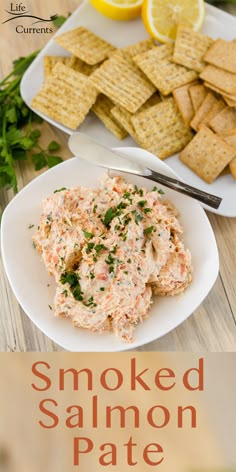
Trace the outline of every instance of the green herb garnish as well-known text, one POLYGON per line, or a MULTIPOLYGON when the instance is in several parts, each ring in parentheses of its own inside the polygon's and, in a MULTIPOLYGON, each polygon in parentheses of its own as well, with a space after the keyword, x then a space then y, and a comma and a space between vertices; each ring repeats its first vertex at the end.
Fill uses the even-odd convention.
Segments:
POLYGON ((60 282, 64 285, 66 283, 67 283, 71 286, 76 285, 78 281, 78 277, 76 273, 74 272, 65 272, 61 275, 60 280, 60 282))
POLYGON ((67 19, 71 14, 72 13, 68 13, 68 16, 66 17, 63 15, 58 16, 54 19, 53 20, 53 24, 58 28, 59 28, 64 24, 67 19))
POLYGON ((131 219, 130 217, 126 216, 124 219, 124 225, 128 225, 130 223, 131 219))
POLYGON ((121 210, 126 208, 127 206, 127 204, 123 202, 120 202, 117 206, 117 210, 121 210))
POLYGON ((127 233, 128 232, 124 233, 121 235, 120 235, 122 240, 125 241, 127 240, 127 233))
POLYGON ((109 227, 112 220, 116 217, 120 216, 122 212, 122 210, 126 208, 127 206, 127 204, 123 202, 120 202, 117 206, 116 208, 109 208, 105 214, 103 221, 102 219, 103 224, 107 227, 109 227))
POLYGON ((103 224, 107 227, 109 226, 112 220, 115 216, 115 212, 113 208, 109 208, 106 212, 103 221, 102 219, 103 224))
POLYGON ((106 263, 109 265, 113 264, 115 260, 111 255, 111 253, 108 254, 108 259, 106 259, 106 263))
POLYGON ((97 254, 99 254, 101 250, 105 250, 108 248, 103 244, 97 244, 94 248, 97 254))
POLYGON ((138 202, 138 207, 139 205, 142 209, 146 204, 148 202, 146 200, 142 200, 138 202))
POLYGON ((133 210, 132 212, 135 216, 135 222, 138 226, 139 222, 141 222, 143 220, 143 216, 136 211, 138 210, 133 210))
POLYGON ((152 233, 154 229, 154 226, 151 226, 145 229, 144 230, 144 234, 147 235, 152 233))
POLYGON ((63 188, 57 189, 53 192, 56 193, 57 193, 68 189, 64 188, 66 187, 61 187, 63 188))
POLYGON ((160 194, 163 195, 166 193, 161 189, 158 189, 155 185, 152 190, 153 192, 156 191, 160 194))
POLYGON ((84 230, 83 231, 85 238, 89 239, 93 237, 94 235, 91 233, 84 230))
POLYGON ((89 243, 87 244, 86 253, 89 254, 91 252, 94 247, 94 243, 89 243))
POLYGON ((123 198, 128 200, 131 205, 133 202, 132 198, 131 197, 131 193, 127 191, 123 194, 123 198))
POLYGON ((62 161, 61 157, 50 154, 60 147, 59 143, 52 141, 44 150, 39 143, 39 139, 41 134, 40 130, 32 127, 33 122, 40 124, 44 121, 39 117, 33 111, 28 108, 21 97, 20 90, 20 84, 24 73, 40 51, 35 51, 26 57, 22 57, 13 62, 13 71, 0 82, 0 105, 1 109, 0 118, 0 188, 6 187, 17 190, 16 161, 26 160, 29 153, 35 166, 35 170, 39 170, 46 166, 52 167, 62 161))
POLYGON ((82 301, 83 299, 83 293, 81 290, 79 279, 79 277, 75 272, 71 271, 65 271, 62 275, 61 273, 60 281, 63 285, 67 283, 70 287, 72 294, 77 301, 82 301))
POLYGON ((52 216, 50 213, 48 216, 47 214, 46 223, 48 226, 52 221, 52 216))
POLYGON ((53 140, 53 141, 50 142, 47 148, 48 151, 53 152, 51 151, 56 151, 60 149, 60 144, 57 142, 53 140))
POLYGON ((86 306, 91 307, 96 307, 97 305, 94 301, 93 296, 91 296, 88 300, 88 302, 83 304, 86 306))

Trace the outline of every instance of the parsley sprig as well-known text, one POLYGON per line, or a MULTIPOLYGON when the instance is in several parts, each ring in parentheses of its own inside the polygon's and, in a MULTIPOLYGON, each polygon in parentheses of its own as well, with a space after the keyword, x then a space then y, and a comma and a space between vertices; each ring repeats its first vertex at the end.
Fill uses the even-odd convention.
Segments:
POLYGON ((65 271, 65 272, 61 274, 60 281, 63 285, 67 283, 70 287, 70 289, 72 293, 75 300, 79 301, 83 301, 83 292, 82 292, 79 280, 79 278, 78 274, 72 271, 65 271))
POLYGON ((112 208, 112 207, 107 210, 105 214, 104 219, 102 219, 103 224, 107 227, 109 228, 112 221, 115 217, 119 217, 122 213, 123 210, 127 208, 128 204, 124 203, 125 202, 120 202, 117 206, 117 207, 112 208))
POLYGON ((26 57, 21 57, 13 62, 13 71, 0 82, 0 106, 1 110, 0 117, 0 188, 6 187, 17 190, 16 161, 27 160, 27 153, 30 154, 36 170, 39 170, 46 166, 52 167, 62 161, 61 157, 55 155, 54 152, 60 149, 60 144, 53 140, 44 150, 40 145, 39 140, 41 133, 39 129, 33 129, 33 123, 41 124, 43 120, 27 107, 22 98, 20 92, 20 84, 24 73, 40 51, 36 51, 26 57))
MULTIPOLYGON (((62 26, 67 19, 68 18, 63 15, 62 15, 60 16, 59 16, 53 20, 54 27, 55 25, 58 28, 62 26)), ((70 16, 70 13, 67 15, 70 16)))

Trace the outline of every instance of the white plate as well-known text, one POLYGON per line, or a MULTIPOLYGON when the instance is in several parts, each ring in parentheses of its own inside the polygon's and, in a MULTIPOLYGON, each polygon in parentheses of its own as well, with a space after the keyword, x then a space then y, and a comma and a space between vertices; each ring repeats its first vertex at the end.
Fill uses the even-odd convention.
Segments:
MULTIPOLYGON (((89 28, 94 32, 118 47, 122 47, 147 38, 148 36, 140 19, 127 22, 113 21, 100 15, 91 5, 88 1, 85 1, 71 16, 56 34, 57 35, 81 25, 89 28)), ((203 181, 178 159, 177 155, 167 159, 166 163, 185 181, 201 189, 217 195, 223 198, 220 208, 218 210, 214 210, 207 206, 203 206, 208 210, 224 216, 232 217, 236 217, 236 183, 230 175, 224 175, 217 179, 213 184, 209 185, 203 181)), ((46 55, 66 55, 65 51, 51 39, 27 71, 21 83, 21 93, 24 100, 29 107, 33 97, 38 91, 43 81, 43 57, 46 55)), ((221 37, 227 39, 231 39, 235 37, 236 25, 236 18, 210 5, 206 5, 206 20, 203 28, 203 32, 215 38, 221 37)), ((100 142, 109 146, 138 146, 131 138, 127 138, 121 142, 113 136, 95 116, 91 113, 80 127, 80 131, 84 132, 100 141, 100 142)), ((42 114, 37 111, 37 113, 50 123, 66 132, 71 135, 72 130, 64 126, 42 114)))
MULTIPOLYGON (((29 229, 30 224, 38 225, 41 210, 40 205, 41 200, 58 188, 82 185, 96 187, 100 176, 104 173, 104 169, 86 163, 78 158, 74 158, 55 167, 40 176, 24 188, 10 203, 3 214, 1 228, 1 240, 4 266, 14 293, 19 302, 32 321, 48 336, 66 349, 74 351, 120 351, 138 347, 164 335, 184 321, 197 307, 204 300, 214 283, 218 273, 219 265, 217 248, 214 235, 205 212, 195 200, 165 188, 166 196, 175 203, 180 212, 181 222, 184 228, 184 238, 185 244, 191 251, 194 270, 193 282, 184 294, 174 297, 155 297, 152 307, 150 317, 135 329, 136 342, 129 344, 124 343, 110 333, 100 334, 89 332, 83 329, 74 328, 69 320, 54 317, 48 305, 53 305, 55 287, 52 278, 48 276, 44 265, 32 245, 32 235, 35 229, 29 229)), ((161 161, 157 160, 153 155, 139 148, 119 148, 119 152, 125 152, 130 158, 168 175, 176 177, 175 173, 161 161)), ((124 174, 133 183, 151 189, 154 183, 143 178, 124 174)))

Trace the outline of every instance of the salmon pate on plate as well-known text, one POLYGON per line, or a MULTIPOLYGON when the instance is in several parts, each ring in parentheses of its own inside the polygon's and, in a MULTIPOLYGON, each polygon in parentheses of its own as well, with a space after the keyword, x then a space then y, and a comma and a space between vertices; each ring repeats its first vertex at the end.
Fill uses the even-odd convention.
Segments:
MULTIPOLYGON (((172 330, 189 317, 204 300, 215 282, 219 268, 218 253, 214 235, 206 214, 200 204, 193 199, 163 186, 155 188, 155 183, 138 176, 116 172, 111 174, 76 157, 54 167, 31 182, 10 202, 3 214, 1 228, 1 241, 4 266, 13 291, 26 314, 48 336, 64 348, 73 351, 121 351, 135 348, 155 340, 172 330)), ((171 177, 178 177, 167 165, 148 152, 138 148, 118 148, 119 153, 127 154, 130 159, 171 177)))

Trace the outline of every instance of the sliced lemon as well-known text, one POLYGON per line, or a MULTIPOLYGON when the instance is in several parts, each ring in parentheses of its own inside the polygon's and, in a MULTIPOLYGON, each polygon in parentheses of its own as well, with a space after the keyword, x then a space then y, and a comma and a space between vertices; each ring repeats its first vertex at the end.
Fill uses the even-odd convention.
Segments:
POLYGON ((135 18, 141 14, 141 11, 143 0, 89 0, 96 10, 97 10, 103 15, 115 20, 131 20, 135 18))
POLYGON ((147 30, 151 36, 164 43, 175 40, 178 23, 191 27, 195 31, 199 31, 204 21, 205 15, 205 7, 204 0, 144 0, 142 11, 143 22, 147 30))

